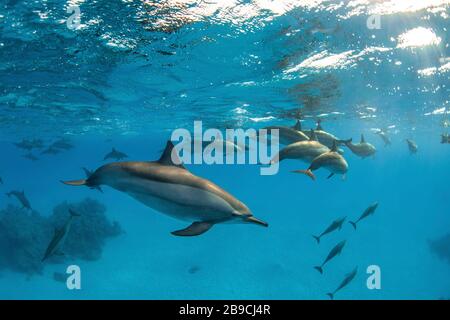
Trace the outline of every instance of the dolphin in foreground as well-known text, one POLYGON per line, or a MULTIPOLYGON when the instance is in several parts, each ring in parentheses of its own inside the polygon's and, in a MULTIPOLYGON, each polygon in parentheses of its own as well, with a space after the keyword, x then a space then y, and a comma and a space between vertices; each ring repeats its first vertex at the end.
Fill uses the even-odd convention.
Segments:
POLYGON ((342 174, 344 177, 348 169, 348 165, 346 161, 343 156, 338 153, 336 142, 334 142, 333 146, 330 151, 322 154, 315 158, 311 163, 307 170, 296 170, 292 172, 297 173, 301 173, 309 176, 313 180, 317 180, 313 172, 314 171, 322 167, 327 168, 330 172, 330 176, 329 174, 328 179, 332 177, 335 174, 342 174))
POLYGON ((366 142, 363 134, 362 133, 360 143, 356 144, 354 144, 350 141, 345 143, 348 148, 356 155, 360 157, 365 158, 371 156, 373 156, 376 152, 376 148, 371 144, 366 142))
POLYGON ((44 256, 41 261, 43 261, 54 255, 63 255, 63 252, 61 250, 62 246, 63 246, 71 227, 72 222, 72 218, 82 216, 77 213, 70 209, 69 208, 70 216, 62 228, 55 228, 54 235, 47 248, 44 256))
POLYGON ((412 140, 410 139, 406 139, 406 140, 408 147, 409 150, 411 154, 413 154, 417 153, 418 149, 418 147, 416 143, 412 140))
POLYGON ((112 159, 119 160, 119 161, 123 159, 128 158, 128 155, 122 152, 118 151, 114 148, 112 148, 111 152, 110 152, 104 156, 104 161, 108 159, 112 159))
POLYGON ((205 233, 214 225, 220 223, 251 223, 267 227, 268 224, 254 217, 246 205, 210 181, 194 175, 182 166, 172 142, 169 140, 160 160, 152 162, 117 162, 108 164, 99 168, 86 179, 62 182, 68 185, 79 186, 84 185, 93 188, 103 185, 107 185, 119 191, 126 193, 143 204, 156 210, 180 220, 192 222, 193 223, 184 229, 172 232, 175 236, 195 236, 205 233))
POLYGON ((17 198, 18 201, 22 204, 23 208, 29 209, 30 210, 32 209, 29 201, 25 195, 24 191, 11 191, 5 194, 9 197, 13 196, 17 198))
POLYGON ((357 267, 355 267, 355 268, 353 271, 346 275, 344 279, 338 287, 332 292, 327 294, 332 300, 334 299, 334 295, 340 290, 349 284, 355 277, 357 273, 357 267))
POLYGON ((373 214, 376 210, 378 206, 378 204, 377 202, 367 208, 363 213, 357 220, 353 222, 354 221, 349 221, 349 222, 354 228, 356 230, 357 223, 362 220, 373 214))
POLYGON ((346 240, 339 242, 332 250, 331 250, 326 258, 323 263, 319 266, 315 266, 314 268, 320 272, 322 275, 323 273, 323 268, 325 264, 338 255, 342 252, 342 250, 346 243, 346 240))
POLYGON ((332 222, 319 236, 314 236, 313 234, 313 238, 316 239, 317 243, 320 244, 320 241, 321 237, 336 230, 340 230, 342 227, 342 225, 346 219, 346 217, 343 217, 332 222))

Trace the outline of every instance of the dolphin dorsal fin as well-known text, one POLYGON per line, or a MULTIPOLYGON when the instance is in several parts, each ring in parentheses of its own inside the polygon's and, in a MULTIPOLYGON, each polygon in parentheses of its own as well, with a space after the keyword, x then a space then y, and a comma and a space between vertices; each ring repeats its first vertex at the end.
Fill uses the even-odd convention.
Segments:
POLYGON ((316 134, 313 128, 312 130, 311 128, 310 133, 310 140, 313 141, 318 141, 317 135, 316 134))
POLYGON ((319 120, 321 119, 317 120, 317 123, 316 130, 321 131, 323 131, 323 129, 321 125, 321 120, 319 120))
POLYGON ((179 167, 184 169, 184 166, 182 165, 177 153, 175 151, 172 155, 172 152, 174 147, 173 142, 169 140, 167 143, 165 148, 159 160, 157 161, 161 164, 163 164, 169 166, 174 166, 179 167), (176 162, 173 161, 175 160, 176 162))
POLYGON ((336 140, 334 140, 333 143, 332 148, 329 150, 332 152, 337 152, 338 150, 336 140))
POLYGON ((89 178, 93 173, 92 171, 84 167, 81 169, 85 172, 86 178, 89 178))
POLYGON ((365 139, 363 134, 361 134, 361 139, 360 143, 365 143, 365 139))
POLYGON ((300 120, 297 120, 296 124, 293 126, 293 129, 298 131, 302 131, 302 128, 300 120))

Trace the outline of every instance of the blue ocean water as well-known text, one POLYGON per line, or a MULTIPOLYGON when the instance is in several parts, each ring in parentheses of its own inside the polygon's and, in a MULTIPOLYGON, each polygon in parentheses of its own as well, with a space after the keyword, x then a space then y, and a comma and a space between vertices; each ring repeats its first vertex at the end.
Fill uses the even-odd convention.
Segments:
MULTIPOLYGON (((448 1, 288 1, 66 1, 52 0, 44 1, 4 1, 0 8, 0 178, 0 218, 20 204, 3 194, 13 190, 23 190, 36 213, 47 218, 61 202, 77 203, 89 197, 105 205, 107 220, 119 222, 122 234, 104 240, 101 255, 92 261, 69 255, 58 261, 43 262, 41 272, 17 271, 10 254, 0 253, 0 299, 328 299, 326 294, 336 289, 347 274, 357 267, 356 279, 336 294, 336 299, 437 299, 450 297, 449 240, 438 248, 430 244, 450 234, 448 190, 450 146, 441 142, 441 134, 448 134, 449 92, 448 1), (219 224, 198 237, 175 237, 169 232, 187 227, 187 222, 175 220, 140 203, 123 193, 105 186, 102 193, 85 187, 67 187, 59 181, 84 178, 82 167, 95 169, 108 162, 102 159, 113 148, 125 152, 131 161, 157 161, 174 128, 193 130, 194 121, 202 121, 204 128, 260 128, 271 125, 292 126, 298 118, 305 129, 314 128, 319 118, 325 131, 358 143, 361 134, 378 149, 374 157, 362 159, 343 146, 349 169, 345 181, 339 177, 327 179, 328 171, 319 169, 316 182, 290 171, 309 167, 295 160, 282 161, 278 175, 261 176, 259 165, 185 165, 188 170, 219 185, 247 205, 255 216, 269 223, 269 228, 242 224, 219 224), (67 266, 75 264, 81 268, 81 290, 69 290, 64 282, 55 281, 54 273, 65 273, 67 266), (324 260, 330 250, 341 240, 347 240, 343 253, 326 264, 323 276, 313 268, 324 260), (368 290, 366 269, 373 264, 381 268, 381 289, 368 290), (323 237, 319 246, 311 235, 321 233, 334 219, 347 216, 342 229, 323 237), (52 154, 43 153, 51 143, 64 137, 75 147, 52 154), (346 221, 356 219, 374 202, 380 203, 374 215, 360 222, 356 231, 346 221), (25 150, 14 145, 24 140, 41 139, 44 147, 25 150), (80 8, 80 24, 72 28, 65 21, 74 13, 66 8, 80 8), (410 154, 405 139, 413 139, 419 147, 417 154, 410 154), (392 143, 387 147, 376 132, 385 131, 392 143), (23 157, 31 152, 36 161, 23 157)), ((30 247, 43 254, 46 248, 23 242, 26 235, 7 235, 16 256, 29 262, 30 247)))

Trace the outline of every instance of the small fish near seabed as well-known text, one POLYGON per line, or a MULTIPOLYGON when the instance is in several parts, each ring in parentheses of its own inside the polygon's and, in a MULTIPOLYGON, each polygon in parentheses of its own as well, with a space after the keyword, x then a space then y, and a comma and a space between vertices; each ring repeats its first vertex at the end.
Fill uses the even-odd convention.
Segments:
POLYGON ((267 223, 256 218, 245 204, 212 182, 194 175, 182 165, 172 141, 168 141, 165 150, 158 161, 148 162, 116 162, 104 165, 96 170, 86 179, 67 181, 63 181, 64 184, 74 186, 86 186, 92 188, 107 185, 121 192, 126 193, 136 200, 149 207, 179 220, 193 222, 188 227, 171 233, 177 236, 195 236, 203 234, 216 224, 223 223, 235 223, 254 224, 267 227, 267 223))
POLYGON ((384 130, 379 129, 374 133, 376 134, 383 140, 385 147, 388 146, 390 146, 392 143, 390 138, 384 130))
POLYGON ((329 253, 323 263, 319 266, 316 266, 313 268, 317 270, 321 273, 319 274, 323 274, 323 268, 325 265, 327 263, 335 257, 341 254, 342 250, 344 247, 346 243, 346 241, 344 240, 337 244, 329 253))
POLYGON ((314 236, 313 234, 313 238, 316 239, 317 243, 320 244, 320 240, 323 236, 332 232, 336 230, 341 230, 342 226, 346 219, 346 217, 343 217, 332 222, 319 236, 314 236))
POLYGON ((351 283, 357 274, 357 272, 358 268, 356 267, 353 271, 346 275, 344 279, 341 283, 333 292, 327 293, 328 296, 333 300, 336 293, 345 287, 350 283, 351 283))
POLYGON ((374 204, 368 207, 359 218, 355 221, 349 221, 349 222, 354 228, 356 231, 357 223, 371 215, 373 215, 376 210, 378 207, 378 203, 374 203, 374 204))
POLYGON ((313 172, 314 171, 320 168, 326 168, 330 173, 328 179, 337 174, 341 174, 344 178, 348 170, 348 164, 344 157, 337 152, 337 147, 335 142, 332 148, 329 152, 322 154, 314 159, 310 165, 307 170, 296 170, 292 172, 297 173, 301 173, 309 176, 313 180, 317 180, 313 172))
POLYGON ((280 162, 286 159, 295 159, 310 163, 316 158, 322 154, 330 151, 330 149, 319 142, 318 141, 316 135, 314 134, 314 130, 311 130, 310 136, 310 140, 297 142, 290 144, 281 150, 278 154, 274 156, 271 162, 272 163, 280 162))
POLYGON ((13 196, 22 204, 23 208, 29 209, 30 210, 32 209, 29 201, 26 196, 24 191, 14 191, 14 190, 7 193, 5 194, 9 197, 13 196))
POLYGON ((47 248, 44 256, 41 261, 44 261, 54 255, 64 255, 62 248, 72 225, 72 221, 74 217, 80 217, 81 215, 77 213, 70 209, 69 210, 70 216, 62 228, 55 228, 54 234, 47 248))
POLYGON ((371 144, 366 142, 363 134, 362 133, 360 143, 356 144, 354 144, 350 141, 345 143, 348 148, 356 155, 362 158, 368 158, 366 157, 374 156, 376 152, 376 148, 371 144))
POLYGON ((113 159, 119 161, 123 159, 128 158, 128 155, 115 149, 116 148, 112 148, 111 152, 110 152, 104 156, 104 161, 109 159, 113 159))
POLYGON ((442 134, 441 137, 441 143, 444 144, 450 144, 450 135, 448 134, 442 134))
POLYGON ((414 141, 410 139, 406 139, 406 140, 408 147, 409 150, 411 154, 416 154, 418 150, 418 146, 417 145, 414 141))

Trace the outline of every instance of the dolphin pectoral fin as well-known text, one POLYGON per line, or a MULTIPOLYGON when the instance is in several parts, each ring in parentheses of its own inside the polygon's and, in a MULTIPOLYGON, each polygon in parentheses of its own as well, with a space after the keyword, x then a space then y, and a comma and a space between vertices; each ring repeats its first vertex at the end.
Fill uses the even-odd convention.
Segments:
POLYGON ((180 236, 197 236, 202 234, 209 230, 214 224, 209 222, 195 222, 188 226, 187 228, 171 232, 173 235, 180 236))
POLYGON ((329 179, 334 176, 334 173, 330 173, 330 175, 326 178, 329 179))
POLYGON ((64 181, 60 181, 64 184, 74 186, 81 186, 86 184, 86 180, 85 179, 81 179, 79 180, 64 181))
POLYGON ((316 178, 312 171, 309 169, 305 170, 295 170, 291 172, 295 173, 299 173, 304 174, 308 176, 314 181, 316 180, 316 178))

